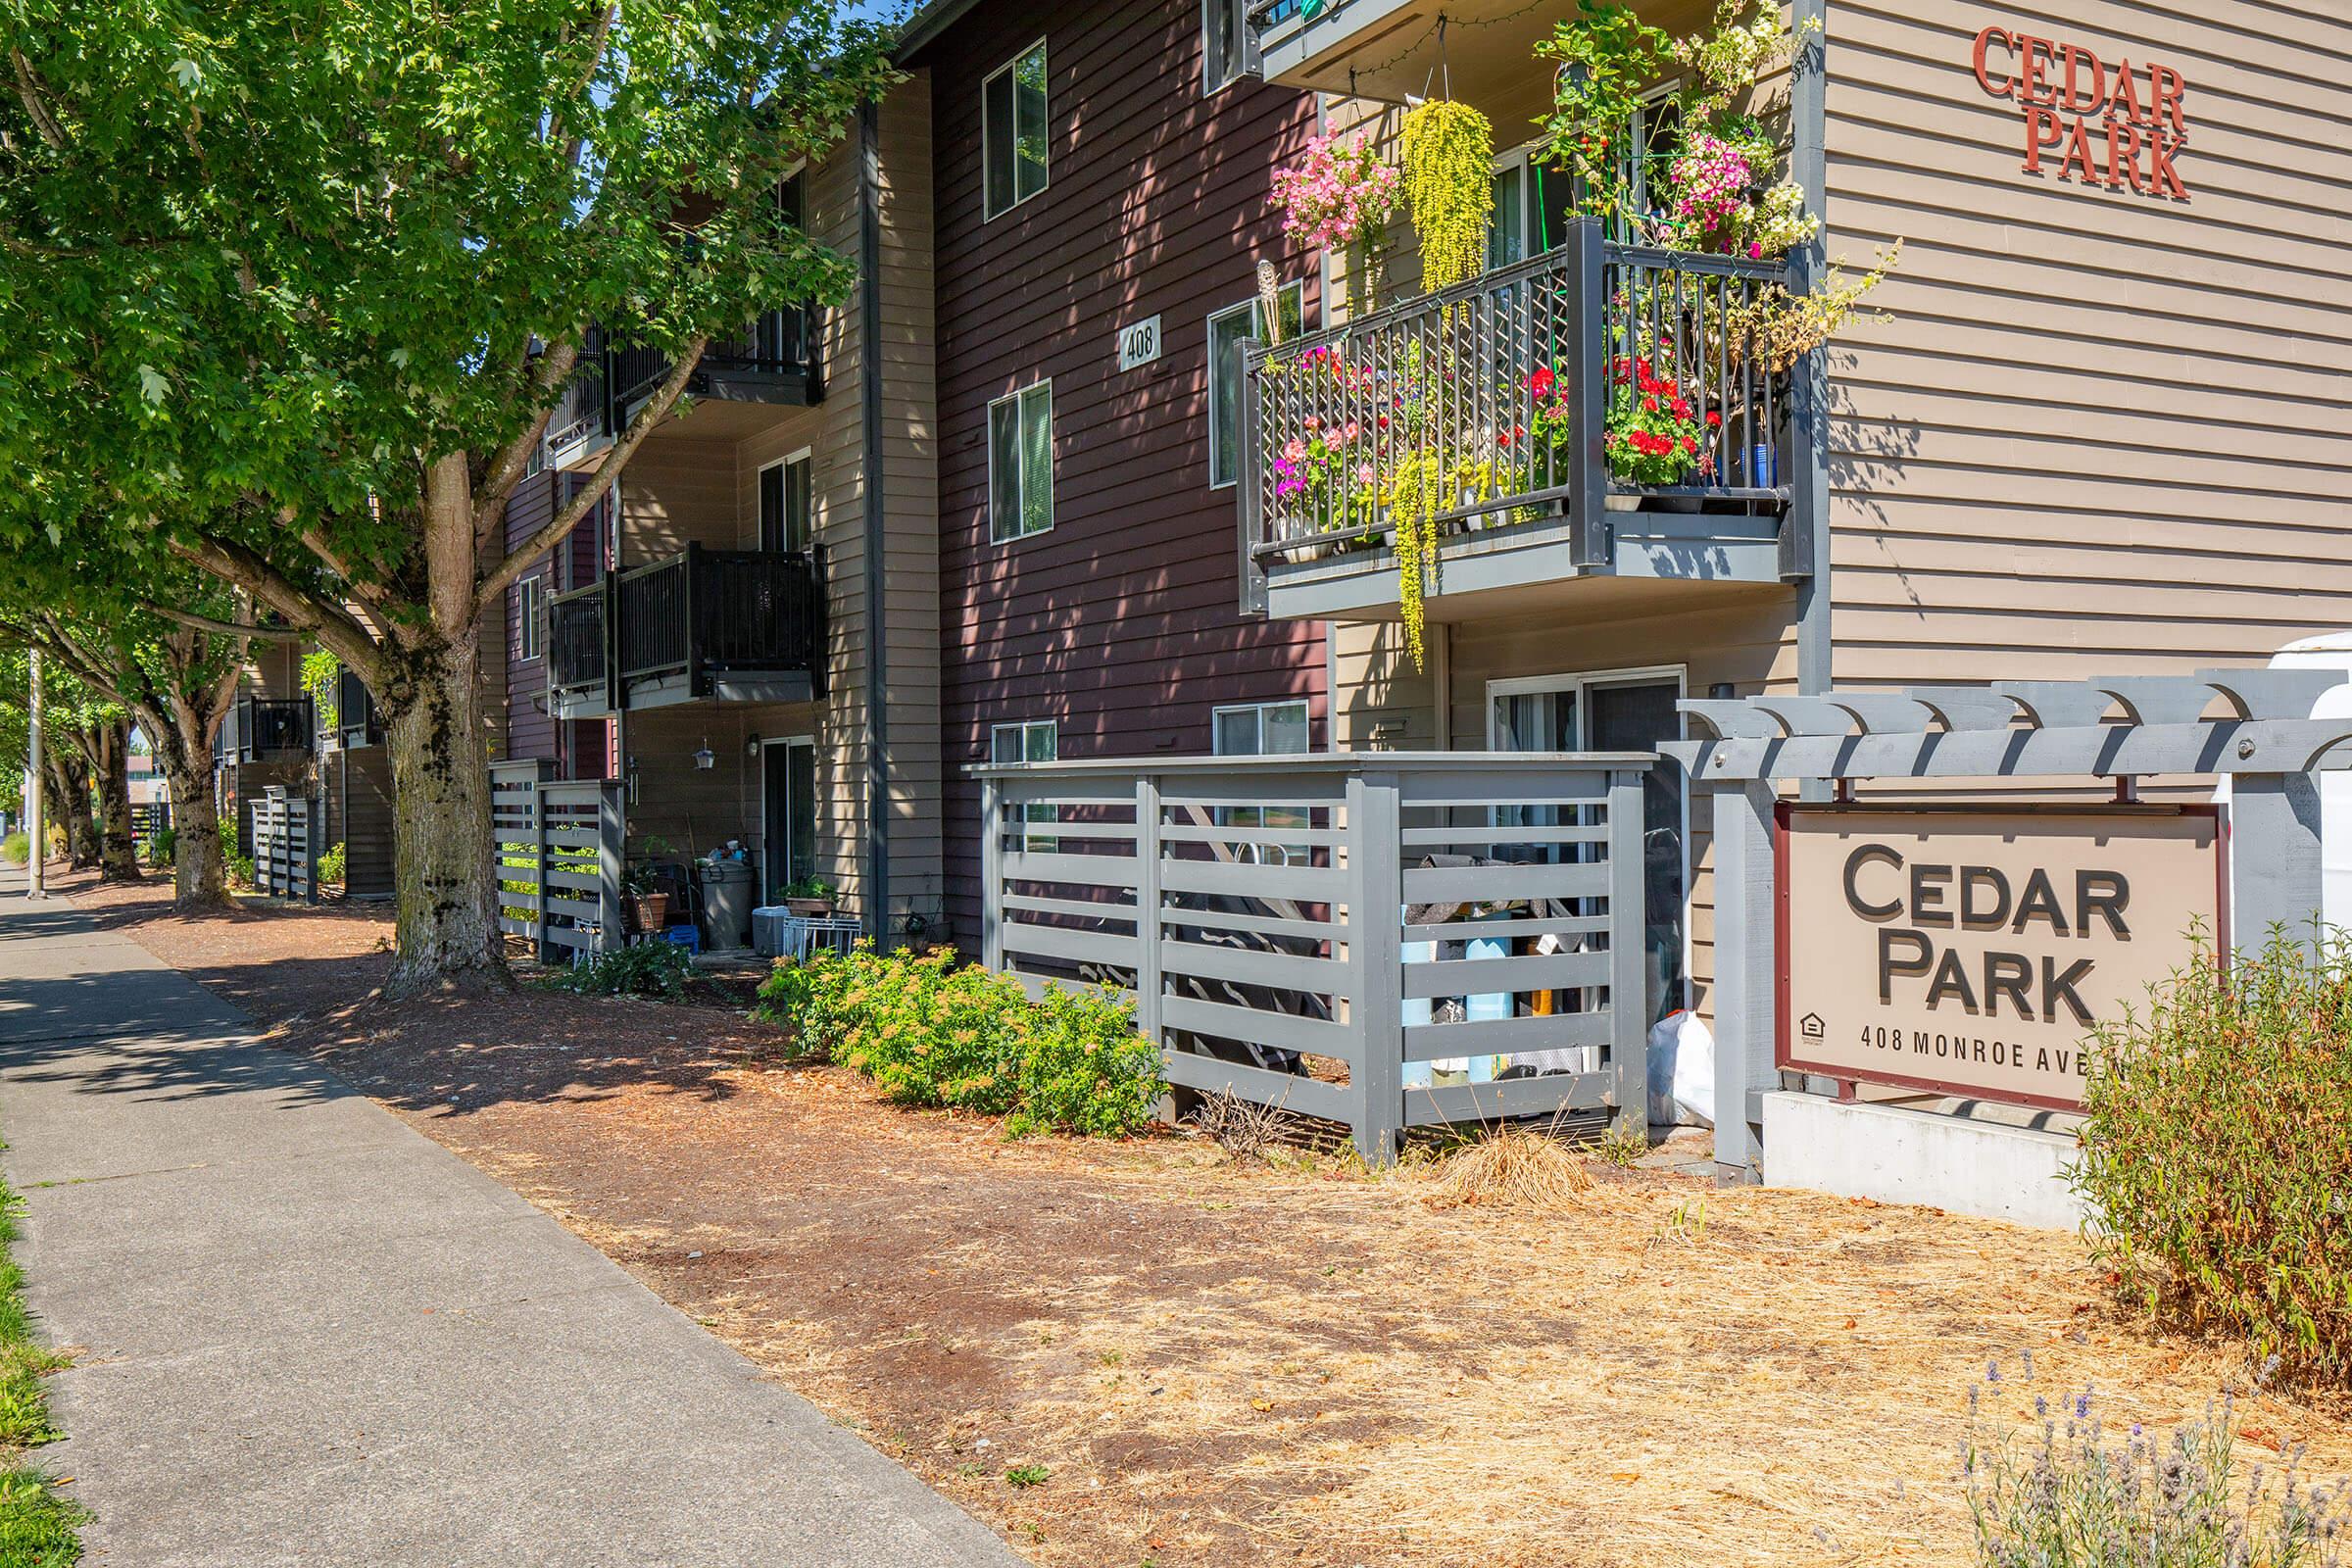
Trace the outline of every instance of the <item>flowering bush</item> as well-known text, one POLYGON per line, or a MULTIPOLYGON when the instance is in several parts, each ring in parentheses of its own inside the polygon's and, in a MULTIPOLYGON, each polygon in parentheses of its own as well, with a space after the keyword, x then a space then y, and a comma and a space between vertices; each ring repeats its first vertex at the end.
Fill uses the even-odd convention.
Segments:
POLYGON ((863 941, 849 955, 820 954, 806 962, 781 962, 761 986, 757 1016, 793 1028, 803 1049, 830 1056, 875 1082, 888 1098, 907 1104, 952 1106, 1003 1118, 1008 1137, 1054 1129, 1090 1136, 1119 1136, 1143 1126, 1166 1089, 1158 1048, 1134 1033, 1132 1005, 1107 990, 1069 990, 1051 984, 1033 1001, 1019 981, 973 964, 958 966, 952 949, 917 957, 899 951, 885 956, 863 941))
POLYGON ((1294 245, 1341 253, 1346 257, 1350 306, 1359 312, 1374 305, 1379 288, 1380 260, 1386 245, 1386 225, 1401 200, 1402 174, 1398 168, 1383 159, 1369 133, 1360 131, 1344 140, 1320 135, 1309 142, 1299 164, 1274 172, 1272 197, 1285 214, 1285 233, 1294 245))
MULTIPOLYGON (((1721 415, 1714 410, 1698 411, 1684 394, 1675 378, 1657 376, 1649 356, 1620 357, 1612 359, 1604 452, 1611 475, 1631 485, 1671 486, 1712 466, 1711 432, 1720 428, 1721 415)), ((1535 410, 1532 431, 1535 440, 1555 454, 1576 438, 1568 382, 1547 366, 1531 373, 1526 384, 1535 410)))
POLYGON ((1276 171, 1272 177, 1272 197, 1285 213, 1285 235, 1297 246, 1335 251, 1381 237, 1401 194, 1400 170, 1383 159, 1368 133, 1358 132, 1347 139, 1319 136, 1310 141, 1298 165, 1276 171))
POLYGON ((1749 191, 1762 161, 1754 144, 1731 142, 1702 129, 1690 133, 1669 167, 1664 217, 1659 225, 1660 237, 1684 249, 1735 250, 1750 205, 1749 191))
MULTIPOLYGON (((2298 1474, 2302 1451, 2291 1448, 2275 1483, 2258 1464, 2240 1485, 2234 1462, 2232 1401, 2226 1396, 2199 1421, 2183 1422, 2167 1439, 2133 1424, 2114 1442, 2104 1432, 2095 1393, 2087 1388, 2053 1403, 2038 1393, 2032 1399, 2039 1430, 2030 1439, 1986 1431, 1982 1395, 2003 1388, 2000 1361, 1969 1392, 1970 1423, 1960 1453, 1979 1568, 2329 1568, 2341 1561, 2340 1544, 2352 1517, 2345 1487, 2305 1489, 2298 1474)), ((2028 1381, 2033 1377, 2030 1351, 2021 1357, 2028 1381)))
MULTIPOLYGON (((1374 428, 1366 429, 1360 419, 1330 418, 1312 413, 1305 415, 1271 461, 1275 499, 1308 514, 1323 514, 1346 493, 1358 511, 1369 515, 1376 487, 1378 437, 1391 425, 1388 413, 1376 414, 1374 428)), ((1298 380, 1301 403, 1322 409, 1362 408, 1378 384, 1375 374, 1317 344, 1295 360, 1269 363, 1268 375, 1298 380)), ((1370 401, 1370 406, 1396 406, 1395 395, 1370 401)))

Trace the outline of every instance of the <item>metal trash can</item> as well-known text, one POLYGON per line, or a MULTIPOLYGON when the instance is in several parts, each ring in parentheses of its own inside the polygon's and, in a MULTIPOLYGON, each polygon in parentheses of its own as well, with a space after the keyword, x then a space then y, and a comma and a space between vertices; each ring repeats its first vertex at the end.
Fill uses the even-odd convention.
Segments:
POLYGON ((702 868, 705 951, 742 950, 748 946, 754 898, 754 877, 751 865, 741 860, 719 860, 702 868))

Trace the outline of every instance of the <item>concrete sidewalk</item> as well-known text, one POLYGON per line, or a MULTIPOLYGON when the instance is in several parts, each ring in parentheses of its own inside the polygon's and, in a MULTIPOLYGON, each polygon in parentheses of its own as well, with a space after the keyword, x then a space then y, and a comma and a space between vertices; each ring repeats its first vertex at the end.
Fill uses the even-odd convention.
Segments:
POLYGON ((20 1255, 45 1338, 74 1348, 76 1364, 52 1382, 53 1407, 68 1440, 39 1456, 96 1515, 85 1561, 99 1568, 220 1568, 517 1565, 710 1568, 1012 1568, 1018 1560, 986 1529, 756 1370, 538 1210, 324 1071, 255 1044, 234 1009, 64 903, 27 904, 21 874, 0 877, 0 1125, 8 1176, 28 1204, 20 1255))

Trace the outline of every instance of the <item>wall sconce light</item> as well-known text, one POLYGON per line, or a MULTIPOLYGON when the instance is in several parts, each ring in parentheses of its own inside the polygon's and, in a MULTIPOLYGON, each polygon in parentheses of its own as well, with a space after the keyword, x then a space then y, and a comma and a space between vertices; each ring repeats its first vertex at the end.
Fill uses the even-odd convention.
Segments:
POLYGON ((754 731, 748 735, 746 749, 746 756, 751 759, 756 760, 760 757, 762 741, 758 732, 754 731))
POLYGON ((703 745, 694 755, 694 762, 697 770, 709 770, 713 768, 715 763, 715 756, 709 744, 707 736, 703 745))
POLYGON ((1728 701, 1736 699, 1736 688, 1732 682, 1716 682, 1710 684, 1707 690, 1708 699, 1716 701, 1728 701))

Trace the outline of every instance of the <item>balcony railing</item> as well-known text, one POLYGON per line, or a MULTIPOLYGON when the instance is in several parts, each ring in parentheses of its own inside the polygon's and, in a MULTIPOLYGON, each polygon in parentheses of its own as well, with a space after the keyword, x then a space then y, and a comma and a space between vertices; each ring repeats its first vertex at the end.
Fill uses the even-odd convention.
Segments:
POLYGON ((707 699, 789 702, 820 693, 825 627, 822 561, 816 553, 714 551, 694 544, 676 555, 613 574, 598 584, 551 599, 549 675, 552 704, 566 715, 707 699))
POLYGON ((311 697, 276 699, 240 696, 224 717, 216 746, 217 761, 249 763, 305 760, 312 753, 315 721, 311 697))
POLYGON ((1634 511, 1777 513, 1787 506, 1788 397, 1754 341, 1759 305, 1788 278, 1784 264, 1606 243, 1590 220, 1577 222, 1565 247, 1307 338, 1248 352, 1245 373, 1245 530, 1259 568, 1396 551, 1400 532, 1438 540, 1544 521, 1568 524, 1570 564, 1578 570, 1609 569, 1615 519, 1634 511))
MULTIPOLYGON (((822 396, 809 308, 794 307, 767 312, 740 332, 710 340, 686 389, 694 395, 795 405, 814 405, 822 396)), ((637 405, 668 376, 672 361, 661 350, 639 346, 612 348, 604 368, 605 383, 611 390, 610 427, 617 431, 637 405)))

